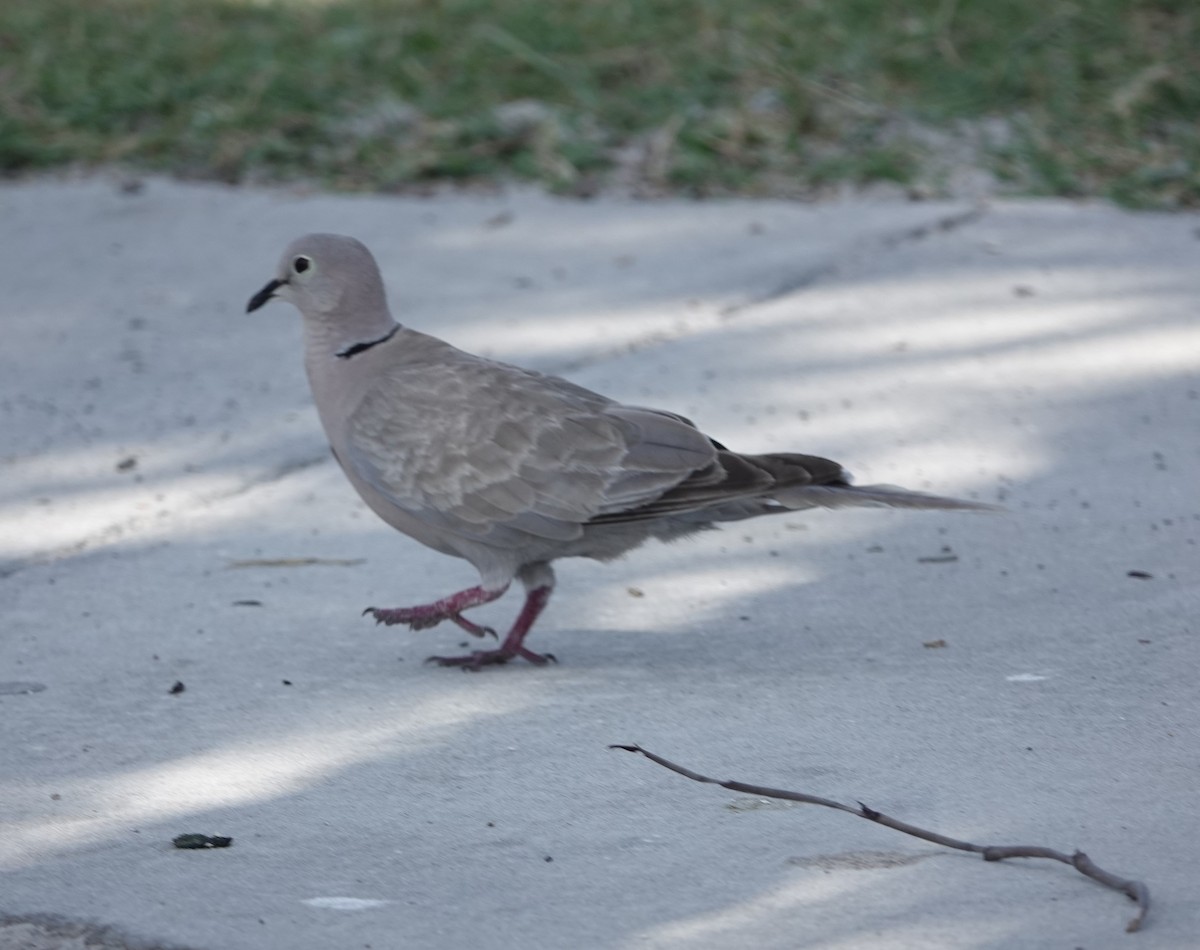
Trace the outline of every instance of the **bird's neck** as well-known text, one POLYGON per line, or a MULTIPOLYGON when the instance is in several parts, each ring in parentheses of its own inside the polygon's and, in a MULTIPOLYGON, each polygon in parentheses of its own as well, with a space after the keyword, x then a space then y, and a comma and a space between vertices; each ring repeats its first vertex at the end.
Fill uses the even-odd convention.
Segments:
POLYGON ((374 313, 357 313, 353 319, 319 320, 305 320, 305 347, 307 360, 311 362, 328 359, 347 360, 355 357, 392 337, 400 326, 385 309, 374 313))
POLYGON ((338 430, 339 421, 348 417, 369 389, 374 376, 369 370, 388 341, 394 340, 401 326, 388 316, 386 321, 360 327, 349 333, 342 327, 338 333, 332 328, 305 324, 305 368, 322 424, 336 452, 344 434, 338 430))

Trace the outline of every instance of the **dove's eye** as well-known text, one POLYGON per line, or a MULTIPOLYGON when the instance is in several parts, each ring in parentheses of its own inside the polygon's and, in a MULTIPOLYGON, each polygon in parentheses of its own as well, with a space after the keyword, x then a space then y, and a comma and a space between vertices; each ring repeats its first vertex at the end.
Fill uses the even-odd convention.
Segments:
POLYGON ((304 273, 310 269, 312 265, 312 261, 309 257, 301 255, 296 257, 292 263, 292 268, 295 273, 300 274, 304 273))

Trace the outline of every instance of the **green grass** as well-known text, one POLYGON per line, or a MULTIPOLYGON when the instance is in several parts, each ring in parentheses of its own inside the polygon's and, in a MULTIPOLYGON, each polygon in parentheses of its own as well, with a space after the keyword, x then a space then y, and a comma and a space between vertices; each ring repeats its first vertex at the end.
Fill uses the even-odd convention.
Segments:
POLYGON ((443 180, 531 179, 568 192, 589 193, 616 179, 649 192, 807 196, 846 183, 897 181, 936 194, 956 162, 986 167, 1017 193, 1107 196, 1133 206, 1200 206, 1200 4, 1193 0, 525 0, 189 0, 31 0, 0 4, 0 172, 15 173, 71 164, 111 163, 226 181, 307 179, 341 189, 395 190, 443 180))

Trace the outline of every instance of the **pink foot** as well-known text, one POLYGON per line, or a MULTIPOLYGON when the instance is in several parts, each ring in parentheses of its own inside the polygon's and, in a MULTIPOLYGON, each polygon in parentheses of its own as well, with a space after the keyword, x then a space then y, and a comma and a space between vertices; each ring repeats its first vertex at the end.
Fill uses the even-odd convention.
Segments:
POLYGON ((425 662, 447 667, 459 667, 466 671, 477 672, 487 665, 498 665, 506 663, 514 657, 520 657, 536 665, 541 666, 557 661, 553 654, 538 654, 524 647, 509 652, 502 647, 493 650, 477 651, 462 656, 429 656, 425 662))
POLYGON ((487 636, 491 636, 494 640, 498 640, 498 635, 493 628, 477 624, 459 615, 451 615, 448 619, 453 622, 462 629, 473 636, 481 638, 487 636))
POLYGON ((476 586, 429 604, 403 608, 367 608, 362 613, 372 615, 377 624, 393 625, 406 624, 413 630, 432 628, 444 620, 450 620, 474 636, 497 635, 489 628, 483 627, 461 617, 461 611, 495 600, 503 594, 506 588, 492 591, 476 586))
POLYGON ((523 640, 548 601, 551 587, 538 587, 528 592, 525 603, 512 628, 501 645, 493 650, 477 651, 461 656, 431 656, 425 661, 448 667, 457 666, 466 671, 479 671, 483 666, 504 664, 514 657, 520 657, 538 666, 543 666, 550 662, 557 662, 552 654, 538 654, 524 647, 523 640))

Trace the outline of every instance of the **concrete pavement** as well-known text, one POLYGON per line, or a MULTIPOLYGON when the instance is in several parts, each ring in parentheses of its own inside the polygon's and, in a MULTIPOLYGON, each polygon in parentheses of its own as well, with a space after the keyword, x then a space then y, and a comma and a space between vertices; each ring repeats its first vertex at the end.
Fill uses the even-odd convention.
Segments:
MULTIPOLYGON (((1200 820, 1192 806, 1200 764, 1200 587, 1200 216, 1138 214, 1061 202, 938 203, 562 202, 528 192, 419 198, 349 197, 150 181, 136 194, 97 179, 0 185, 0 737, 0 947, 404 948, 1187 948, 1200 932, 1200 820), (475 582, 471 569, 394 534, 363 508, 330 460, 302 378, 298 314, 282 304, 243 314, 288 239, 312 229, 354 233, 377 253, 400 320, 474 351, 559 373, 618 398, 682 411, 731 448, 821 453, 845 463, 860 479, 1004 502, 1006 516, 867 511, 812 513, 733 526, 682 545, 647 547, 614 566, 560 561, 560 589, 529 644, 559 656, 552 669, 515 664, 473 675, 421 665, 425 655, 456 650, 461 633, 374 628, 360 609, 421 602, 475 582), (606 745, 632 741, 707 773, 869 804, 896 817, 968 840, 1084 849, 1104 868, 1146 881, 1156 902, 1144 933, 1122 933, 1133 905, 1061 865, 1023 861, 987 864, 836 813, 698 786, 606 745), (233 836, 228 850, 177 851, 170 840, 185 831, 233 836)), ((503 628, 518 605, 513 594, 473 615, 503 628)))

